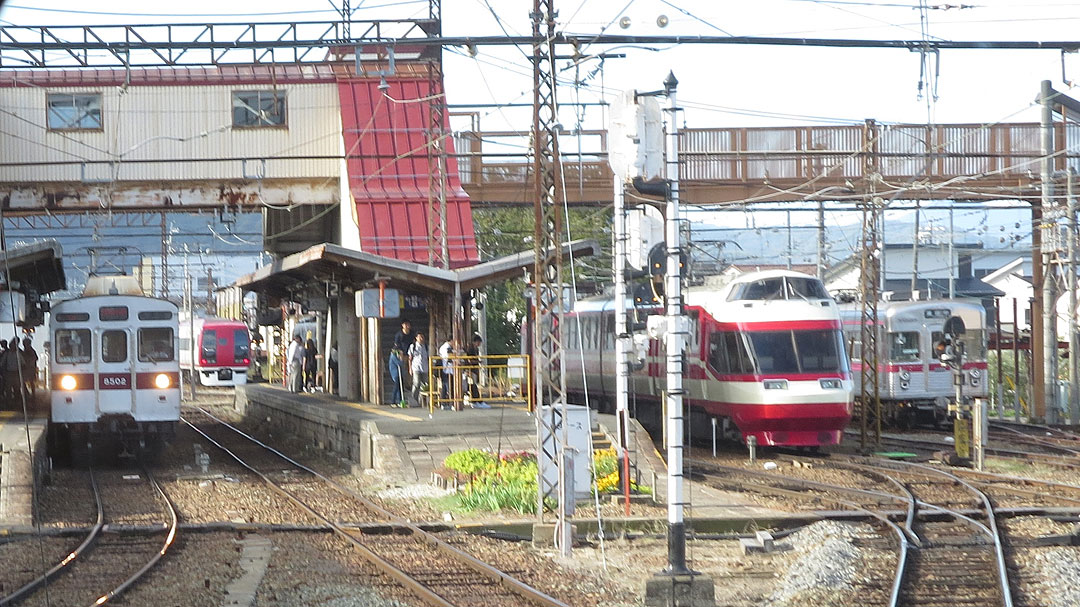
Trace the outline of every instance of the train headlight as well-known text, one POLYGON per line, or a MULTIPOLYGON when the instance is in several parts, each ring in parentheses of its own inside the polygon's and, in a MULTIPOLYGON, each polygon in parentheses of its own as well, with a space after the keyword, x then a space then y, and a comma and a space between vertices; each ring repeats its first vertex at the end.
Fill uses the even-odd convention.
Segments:
POLYGON ((60 386, 62 390, 69 391, 74 390, 77 386, 77 381, 75 377, 71 375, 63 375, 60 380, 60 386))
POLYGON ((901 390, 905 390, 909 389, 909 382, 907 381, 902 380, 899 385, 900 385, 901 390))
POLYGON ((787 380, 779 379, 775 380, 764 380, 763 384, 765 390, 784 390, 788 389, 788 384, 787 380))
POLYGON ((819 382, 822 389, 842 389, 842 381, 839 379, 820 379, 819 382))
POLYGON ((156 388, 161 389, 166 389, 170 387, 171 383, 171 378, 166 374, 162 373, 155 376, 154 380, 154 384, 156 388))
POLYGON ((899 377, 902 382, 907 382, 909 381, 911 376, 909 372, 905 370, 901 370, 899 374, 899 377))

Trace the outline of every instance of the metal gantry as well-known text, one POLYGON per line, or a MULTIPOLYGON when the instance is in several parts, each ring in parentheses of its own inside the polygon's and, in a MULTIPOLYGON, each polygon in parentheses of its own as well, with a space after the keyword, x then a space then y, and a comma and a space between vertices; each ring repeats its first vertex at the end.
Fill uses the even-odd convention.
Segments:
POLYGON ((257 23, 21 26, 13 25, 0 27, 0 68, 53 68, 66 67, 91 68, 161 67, 324 62, 328 55, 350 52, 356 44, 373 43, 398 44, 431 39, 428 19, 409 19, 359 20, 343 19, 339 21, 257 23))
POLYGON ((534 242, 535 261, 534 274, 534 354, 537 396, 538 447, 545 452, 537 454, 540 465, 538 516, 543 519, 545 502, 554 497, 558 503, 555 533, 556 544, 563 554, 569 554, 571 538, 569 520, 573 499, 568 490, 570 460, 567 452, 568 430, 565 416, 566 388, 564 351, 562 235, 564 231, 562 206, 564 195, 558 141, 559 128, 556 89, 555 17, 554 0, 534 0, 531 15, 532 29, 534 97, 532 134, 535 219, 534 242), (545 466, 556 466, 554 478, 545 474, 545 466), (555 438, 545 443, 544 435, 555 438))

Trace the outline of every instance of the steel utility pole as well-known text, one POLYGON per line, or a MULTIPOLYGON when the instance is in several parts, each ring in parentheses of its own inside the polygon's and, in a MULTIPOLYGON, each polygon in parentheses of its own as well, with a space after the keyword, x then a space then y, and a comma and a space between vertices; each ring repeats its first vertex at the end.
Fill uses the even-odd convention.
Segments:
POLYGON ((1067 239, 1068 261, 1066 281, 1069 298, 1068 326, 1069 338, 1069 398, 1068 403, 1069 423, 1074 426, 1080 423, 1080 362, 1080 337, 1077 333, 1077 309, 1078 305, 1077 282, 1078 243, 1077 218, 1077 203, 1074 189, 1075 171, 1071 166, 1067 171, 1067 194, 1068 232, 1067 239))
MULTIPOLYGON (((442 63, 443 46, 436 46, 428 50, 431 54, 427 62, 429 120, 427 153, 428 171, 428 198, 427 219, 429 239, 429 266, 449 269, 449 254, 446 233, 447 209, 446 194, 447 190, 446 177, 447 162, 445 125, 446 105, 443 82, 442 63)), ((441 36, 441 0, 429 0, 429 19, 431 23, 429 35, 441 36)), ((455 305, 460 306, 459 300, 455 305)))
POLYGON ((538 515, 542 523, 546 497, 556 497, 558 502, 554 532, 555 544, 563 556, 570 555, 572 538, 570 519, 574 505, 574 496, 569 492, 571 456, 567 451, 568 434, 565 368, 563 353, 563 270, 561 244, 564 231, 562 209, 564 195, 558 141, 559 122, 556 95, 555 37, 556 13, 553 0, 534 0, 531 14, 532 28, 534 97, 532 127, 535 229, 534 234, 534 299, 535 311, 533 356, 536 388, 538 448, 545 451, 538 454, 539 470, 538 515), (556 480, 553 484, 544 473, 548 465, 555 466, 556 480), (550 449, 544 439, 545 435, 553 438, 550 449), (544 414, 543 403, 549 403, 549 411, 544 414))
POLYGON ((1040 170, 1041 196, 1038 202, 1032 202, 1032 274, 1033 296, 1031 320, 1032 401, 1030 414, 1035 420, 1046 420, 1047 402, 1053 391, 1047 389, 1057 372, 1048 366, 1050 344, 1046 343, 1049 332, 1046 311, 1054 309, 1054 301, 1046 299, 1049 269, 1045 265, 1043 215, 1051 203, 1053 194, 1052 172, 1053 134, 1052 98, 1053 92, 1049 79, 1041 82, 1039 101, 1042 107, 1040 117, 1041 151, 1040 170))
POLYGON ((628 417, 631 336, 627 324, 627 287, 626 283, 627 263, 627 221, 625 203, 625 182, 623 176, 616 176, 614 183, 614 244, 615 322, 616 406, 621 485, 625 498, 625 515, 630 516, 629 507, 629 426, 628 417))
MULTIPOLYGON (((880 200, 876 195, 877 167, 875 163, 876 154, 867 154, 863 167, 863 175, 866 182, 866 197, 862 206, 862 247, 860 281, 861 319, 861 359, 860 382, 861 386, 860 447, 865 451, 880 444, 881 428, 881 410, 878 365, 878 324, 879 278, 883 261, 880 255, 879 224, 878 220, 880 200)), ((870 152, 877 147, 876 122, 867 120, 864 129, 864 147, 870 152)))

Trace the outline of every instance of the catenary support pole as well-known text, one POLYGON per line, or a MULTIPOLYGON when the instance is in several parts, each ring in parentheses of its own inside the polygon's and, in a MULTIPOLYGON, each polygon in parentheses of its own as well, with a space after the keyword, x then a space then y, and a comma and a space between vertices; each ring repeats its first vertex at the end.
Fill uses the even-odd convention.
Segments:
POLYGON ((683 409, 683 361, 687 324, 683 313, 680 254, 681 250, 679 222, 679 168, 678 145, 679 135, 676 91, 678 80, 670 73, 663 83, 669 100, 666 166, 666 176, 670 183, 670 193, 666 207, 665 222, 667 257, 665 296, 667 322, 666 345, 667 452, 668 476, 668 541, 669 547, 668 572, 677 575, 689 573, 685 558, 686 537, 684 520, 683 467, 684 428, 683 409))
MULTIPOLYGON (((1051 99, 1054 94, 1049 80, 1041 82, 1040 101, 1042 107, 1040 124, 1041 144, 1040 178, 1041 186, 1039 226, 1032 226, 1040 236, 1040 250, 1035 254, 1039 255, 1041 270, 1039 279, 1033 281, 1040 319, 1041 323, 1040 334, 1041 340, 1036 368, 1041 372, 1034 382, 1042 394, 1034 398, 1033 407, 1039 419, 1053 422, 1058 410, 1056 402, 1057 346, 1053 268, 1050 264, 1052 241, 1045 226, 1045 215, 1052 206, 1054 188, 1052 175, 1054 138, 1052 117, 1053 107, 1051 99)), ((1033 354, 1037 351, 1033 343, 1033 354)))
POLYGON ((629 489, 630 485, 629 464, 629 439, 628 416, 629 394, 629 355, 631 338, 627 326, 627 304, 626 281, 627 257, 627 221, 625 205, 625 182, 617 176, 614 185, 614 240, 615 324, 616 404, 619 466, 620 472, 620 485, 624 494, 624 503, 627 517, 629 514, 629 489))
POLYGON ((823 279, 827 262, 826 257, 825 211, 825 202, 823 199, 818 201, 818 216, 817 235, 818 239, 817 246, 817 278, 823 279))
POLYGON ((1077 216, 1077 203, 1074 189, 1076 173, 1071 166, 1067 172, 1068 235, 1067 239, 1068 255, 1067 286, 1069 299, 1068 324, 1069 344, 1069 388, 1068 407, 1070 424, 1075 425, 1080 424, 1080 374, 1080 336, 1077 332, 1077 309, 1078 305, 1077 282, 1078 243, 1077 216))

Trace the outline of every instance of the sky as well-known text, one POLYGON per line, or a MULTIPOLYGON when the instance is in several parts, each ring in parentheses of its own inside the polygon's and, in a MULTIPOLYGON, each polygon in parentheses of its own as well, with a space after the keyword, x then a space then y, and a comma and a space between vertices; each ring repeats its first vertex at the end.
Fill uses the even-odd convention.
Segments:
MULTIPOLYGON (((697 45, 607 48, 594 44, 582 49, 585 54, 604 52, 626 56, 584 61, 575 69, 565 60, 559 95, 562 122, 566 127, 604 128, 605 108, 594 106, 575 108, 570 103, 610 100, 622 89, 657 90, 669 70, 677 74, 684 125, 691 127, 786 126, 801 124, 854 124, 870 117, 884 123, 974 123, 1038 121, 1037 94, 1042 79, 1049 79, 1059 91, 1070 91, 1072 79, 1080 81, 1080 56, 1056 51, 942 51, 939 57, 902 50, 883 50, 725 45, 697 45)), ((765 36, 908 40, 1079 40, 1080 1, 1042 0, 973 0, 969 3, 929 0, 860 1, 856 0, 692 0, 556 0, 559 30, 586 35, 602 33, 765 36)), ((164 5, 134 0, 107 0, 91 4, 67 0, 8 0, 0 10, 0 24, 29 25, 336 20, 340 1, 237 0, 227 3, 196 0, 164 5)), ((532 85, 526 47, 480 47, 474 57, 465 49, 450 48, 444 55, 448 104, 529 103, 532 85)), ((444 36, 527 35, 531 0, 443 0, 444 36)), ((426 0, 352 0, 353 19, 425 17, 429 6, 426 0)), ((529 108, 478 108, 481 129, 527 132, 532 121, 529 108)), ((779 212, 757 218, 758 225, 787 221, 779 212)), ((746 218, 716 218, 720 225, 742 225, 746 218)), ((886 218, 910 222, 909 211, 895 211, 886 218)), ((857 219, 836 214, 828 220, 839 225, 857 219)))

